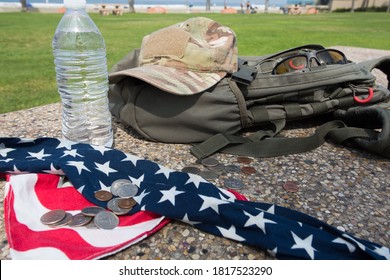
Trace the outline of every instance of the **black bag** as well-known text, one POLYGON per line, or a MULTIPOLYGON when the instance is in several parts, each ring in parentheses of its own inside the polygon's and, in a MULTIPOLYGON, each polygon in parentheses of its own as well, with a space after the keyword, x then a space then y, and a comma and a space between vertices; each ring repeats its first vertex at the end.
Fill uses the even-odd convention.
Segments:
MULTIPOLYGON (((112 114, 122 122, 131 126, 149 140, 170 143, 189 143, 204 142, 191 148, 191 152, 198 158, 203 158, 219 151, 240 155, 260 157, 274 156, 308 151, 322 144, 328 137, 340 143, 350 138, 358 145, 382 156, 390 157, 390 114, 388 101, 390 97, 390 90, 376 83, 376 77, 370 72, 376 67, 390 77, 390 57, 384 57, 358 63, 350 62, 343 64, 321 65, 316 67, 300 69, 292 73, 280 74, 271 73, 275 63, 302 51, 310 52, 325 50, 321 45, 306 45, 271 55, 256 57, 239 57, 239 70, 231 75, 228 75, 214 86, 203 92, 187 96, 171 94, 135 78, 127 77, 115 82, 110 88, 109 96, 112 114), (315 134, 309 137, 293 139, 276 137, 287 122, 310 118, 333 113, 334 120, 320 127, 315 134), (247 137, 241 137, 241 131, 265 128, 247 137)), ((132 52, 114 67, 113 72, 138 66, 139 49, 132 52)))

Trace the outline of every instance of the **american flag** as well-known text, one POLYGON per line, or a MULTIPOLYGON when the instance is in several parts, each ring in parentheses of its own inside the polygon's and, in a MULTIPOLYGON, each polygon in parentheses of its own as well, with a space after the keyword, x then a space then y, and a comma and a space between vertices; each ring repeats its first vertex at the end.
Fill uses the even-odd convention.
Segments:
POLYGON ((33 140, 14 138, 0 138, 0 173, 7 174, 7 187, 5 205, 7 236, 14 258, 42 258, 96 259, 116 252, 135 243, 161 228, 172 219, 180 220, 203 231, 264 249, 277 258, 284 259, 390 259, 390 251, 387 247, 354 237, 306 214, 273 204, 249 201, 239 194, 216 186, 197 175, 169 169, 154 162, 133 156, 114 149, 83 144, 52 138, 40 138, 33 140), (120 226, 111 231, 96 229, 80 229, 76 230, 67 228, 53 229, 43 225, 38 225, 40 216, 49 209, 78 210, 81 206, 96 205, 106 207, 108 203, 96 200, 94 193, 99 190, 109 190, 112 183, 119 179, 129 179, 140 188, 135 198, 137 204, 126 217, 121 218, 120 226), (74 187, 66 188, 59 186, 58 181, 64 174, 74 187), (46 251, 46 255, 40 254, 46 251))

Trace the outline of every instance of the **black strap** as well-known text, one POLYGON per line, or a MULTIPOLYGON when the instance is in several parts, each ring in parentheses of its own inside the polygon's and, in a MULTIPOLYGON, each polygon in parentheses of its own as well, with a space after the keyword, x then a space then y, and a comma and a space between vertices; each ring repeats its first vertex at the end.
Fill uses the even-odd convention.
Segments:
POLYGON ((337 143, 343 143, 347 140, 352 140, 352 142, 359 146, 379 155, 390 158, 390 111, 382 108, 363 108, 356 110, 351 110, 344 113, 340 118, 347 121, 351 119, 356 123, 359 118, 370 119, 374 121, 375 127, 382 126, 381 132, 368 127, 349 127, 343 120, 336 120, 328 122, 316 129, 315 133, 307 137, 294 138, 280 137, 273 137, 272 133, 262 132, 257 132, 252 137, 235 136, 223 134, 218 134, 208 139, 202 143, 191 148, 190 151, 199 159, 207 157, 217 152, 246 156, 261 157, 271 157, 306 152, 314 149, 322 145, 327 139, 331 139, 337 143))

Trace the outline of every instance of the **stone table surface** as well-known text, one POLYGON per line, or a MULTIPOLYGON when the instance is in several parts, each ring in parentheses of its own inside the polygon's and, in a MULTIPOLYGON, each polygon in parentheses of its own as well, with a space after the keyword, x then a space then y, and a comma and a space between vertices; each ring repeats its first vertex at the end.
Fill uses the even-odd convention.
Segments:
MULTIPOLYGON (((222 187, 223 179, 230 175, 243 181, 246 186, 239 191, 251 201, 272 203, 303 212, 360 238, 366 239, 386 246, 390 246, 390 161, 360 150, 328 143, 308 153, 269 158, 255 159, 249 164, 257 170, 255 174, 238 173, 234 174, 221 173, 218 179, 211 182, 222 187), (282 187, 286 181, 295 181, 300 189, 294 193, 288 192, 282 187)), ((225 259, 274 259, 263 250, 209 234, 177 221, 173 221, 158 232, 137 244, 106 258, 119 260, 130 259, 225 259)), ((114 119, 114 148, 158 163, 174 170, 180 170, 184 167, 193 164, 197 160, 189 153, 189 145, 179 144, 165 144, 146 141, 129 127, 125 127, 114 119)), ((48 105, 0 115, 0 136, 32 138, 43 137, 61 137, 61 107, 59 103, 48 105)), ((359 61, 384 55, 390 55, 390 51, 347 47, 335 47, 345 52, 348 58, 354 61, 359 61)), ((1 218, 0 227, 1 249, 0 260, 10 259, 9 248, 5 232, 3 201, 1 201, 1 218)), ((295 127, 289 126, 283 135, 294 136, 309 135, 316 128, 306 123, 295 127)), ((237 156, 217 154, 215 158, 226 165, 229 164, 244 165, 237 162, 237 156)), ((0 195, 4 197, 5 180, 0 180, 0 195)), ((383 73, 377 73, 380 83, 387 83, 383 73)))

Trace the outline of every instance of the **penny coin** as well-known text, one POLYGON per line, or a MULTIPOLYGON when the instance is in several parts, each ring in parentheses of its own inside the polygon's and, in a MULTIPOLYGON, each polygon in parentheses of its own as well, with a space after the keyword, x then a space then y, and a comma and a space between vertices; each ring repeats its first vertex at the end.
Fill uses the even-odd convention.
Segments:
POLYGON ((224 164, 220 163, 215 166, 212 166, 206 167, 210 170, 215 172, 219 172, 224 170, 225 168, 224 164))
POLYGON ((121 185, 123 185, 127 184, 132 183, 130 180, 124 179, 120 179, 115 181, 114 181, 111 186, 111 193, 116 196, 118 196, 117 193, 118 187, 119 189, 121 185))
POLYGON ((119 225, 119 219, 114 213, 106 211, 101 211, 103 212, 100 212, 95 216, 94 221, 95 225, 99 228, 109 230, 113 229, 119 225))
POLYGON ((139 189, 138 188, 136 185, 130 182, 131 183, 120 185, 116 191, 117 195, 122 198, 128 198, 133 197, 137 194, 139 189))
POLYGON ((137 203, 133 198, 122 198, 124 199, 119 199, 118 201, 118 205, 120 208, 129 209, 133 208, 137 203))
POLYGON ((284 183, 283 187, 286 191, 291 192, 296 192, 300 189, 299 188, 298 186, 297 183, 290 181, 288 181, 284 183))
POLYGON ((91 221, 92 217, 90 216, 85 216, 85 215, 81 213, 77 213, 79 214, 74 215, 71 220, 68 224, 71 227, 78 227, 83 226, 87 224, 91 221))
POLYGON ((202 159, 201 163, 203 163, 201 164, 207 167, 213 166, 217 166, 219 163, 219 161, 214 158, 204 158, 206 159, 202 159))
POLYGON ((188 167, 184 167, 182 170, 182 172, 194 174, 198 174, 200 173, 200 169, 198 167, 192 166, 186 166, 188 167))
POLYGON ((104 190, 100 190, 95 192, 95 198, 101 201, 108 201, 112 198, 113 194, 111 192, 104 190))
POLYGON ((237 157, 237 162, 247 164, 251 163, 253 160, 250 158, 242 156, 238 156, 240 157, 237 157))
POLYGON ((51 224, 48 226, 53 227, 60 227, 65 226, 70 222, 73 217, 73 215, 69 213, 66 213, 65 217, 60 221, 54 224, 51 224))
POLYGON ((229 178, 224 180, 224 186, 227 188, 236 189, 240 189, 244 187, 244 184, 241 180, 232 178, 229 178))
POLYGON ((86 207, 81 210, 81 213, 85 215, 86 216, 92 216, 90 217, 96 216, 96 214, 100 212, 105 210, 104 208, 97 206, 93 206, 89 207, 86 207))
POLYGON ((229 173, 235 173, 240 172, 240 167, 237 165, 227 165, 226 167, 225 165, 225 170, 229 173))
POLYGON ((41 223, 46 225, 55 224, 65 218, 66 214, 67 213, 63 210, 59 209, 55 210, 52 210, 42 215, 40 219, 41 223))
POLYGON ((215 172, 208 170, 204 170, 200 172, 199 175, 200 176, 207 180, 214 180, 218 178, 218 174, 215 172))
POLYGON ((254 174, 256 173, 256 169, 250 166, 245 166, 241 168, 241 171, 245 174, 254 174))

